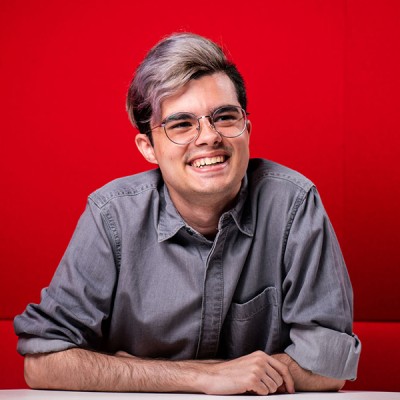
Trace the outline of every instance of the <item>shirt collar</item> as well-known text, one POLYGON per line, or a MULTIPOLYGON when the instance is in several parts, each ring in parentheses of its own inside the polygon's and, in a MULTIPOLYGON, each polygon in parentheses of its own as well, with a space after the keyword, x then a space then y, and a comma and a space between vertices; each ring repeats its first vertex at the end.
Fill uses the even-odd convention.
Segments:
MULTIPOLYGON (((160 204, 158 228, 158 241, 161 242, 169 239, 175 235, 180 229, 187 226, 187 225, 175 207, 170 197, 167 187, 166 188, 165 182, 160 191, 160 204)), ((230 215, 240 231, 248 236, 253 236, 254 230, 254 225, 252 221, 252 215, 250 207, 248 207, 249 202, 246 201, 248 196, 248 179, 246 174, 243 180, 235 206, 221 216, 221 220, 230 215)))
POLYGON ((243 179, 240 191, 235 206, 230 210, 226 213, 231 215, 237 226, 240 231, 248 236, 252 237, 254 233, 254 225, 252 219, 252 211, 249 206, 250 202, 248 202, 249 188, 248 179, 246 174, 243 179))
POLYGON ((164 183, 160 191, 160 205, 158 227, 158 241, 161 242, 166 240, 170 238, 176 234, 182 227, 186 226, 185 222, 176 209, 170 197, 167 187, 164 183))

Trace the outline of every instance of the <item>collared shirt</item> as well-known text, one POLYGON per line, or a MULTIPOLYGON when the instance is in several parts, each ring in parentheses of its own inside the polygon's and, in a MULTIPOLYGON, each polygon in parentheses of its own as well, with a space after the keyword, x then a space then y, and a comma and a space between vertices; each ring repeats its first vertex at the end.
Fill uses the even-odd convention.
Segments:
POLYGON ((220 217, 217 234, 212 242, 188 226, 174 207, 158 169, 113 181, 89 196, 87 207, 80 219, 70 243, 49 287, 43 290, 40 305, 30 304, 24 313, 15 318, 15 330, 19 336, 18 349, 21 354, 52 352, 77 347, 112 353, 121 350, 139 357, 185 359, 235 358, 260 349, 269 354, 286 352, 304 368, 319 374, 344 379, 355 379, 361 345, 352 331, 352 288, 338 243, 315 186, 299 173, 267 160, 251 159, 235 206, 220 217))

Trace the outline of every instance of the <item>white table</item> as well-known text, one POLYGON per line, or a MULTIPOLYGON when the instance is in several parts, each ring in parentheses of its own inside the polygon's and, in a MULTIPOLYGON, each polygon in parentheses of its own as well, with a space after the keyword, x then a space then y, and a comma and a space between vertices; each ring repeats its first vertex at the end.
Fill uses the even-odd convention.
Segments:
MULTIPOLYGON (((0 400, 29 400, 33 399, 40 400, 52 399, 61 400, 76 400, 80 399, 84 400, 88 399, 95 400, 104 400, 108 399, 113 400, 189 400, 232 400, 236 397, 239 400, 256 400, 260 396, 213 396, 198 394, 142 393, 119 393, 85 392, 55 391, 33 390, 0 390, 0 400)), ((336 393, 316 392, 277 395, 273 395, 271 399, 278 400, 400 400, 400 392, 377 392, 355 391, 345 391, 336 393)))

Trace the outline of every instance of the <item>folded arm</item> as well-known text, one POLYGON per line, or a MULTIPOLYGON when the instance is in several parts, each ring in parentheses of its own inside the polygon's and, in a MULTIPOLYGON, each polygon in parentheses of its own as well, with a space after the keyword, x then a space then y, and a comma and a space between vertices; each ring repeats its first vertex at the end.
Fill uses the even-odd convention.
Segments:
POLYGON ((25 378, 29 386, 38 389, 49 389, 91 391, 116 391, 163 392, 197 392, 211 394, 226 394, 252 393, 264 395, 284 390, 290 392, 294 392, 294 382, 286 364, 260 351, 230 361, 173 361, 141 359, 124 353, 119 353, 115 355, 108 355, 80 349, 72 349, 61 352, 35 355, 26 355, 25 360, 25 378))

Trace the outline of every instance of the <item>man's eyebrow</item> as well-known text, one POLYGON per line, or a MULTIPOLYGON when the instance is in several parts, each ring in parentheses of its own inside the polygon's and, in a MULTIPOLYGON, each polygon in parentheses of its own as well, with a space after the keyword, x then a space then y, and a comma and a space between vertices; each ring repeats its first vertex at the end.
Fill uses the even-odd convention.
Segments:
POLYGON ((212 114, 216 111, 220 109, 223 109, 225 111, 232 111, 237 110, 238 106, 240 109, 240 106, 236 105, 227 104, 225 105, 221 105, 214 108, 210 110, 210 114, 212 114))
POLYGON ((184 119, 189 119, 193 118, 194 114, 189 112, 176 112, 166 117, 163 121, 172 121, 184 119))
MULTIPOLYGON (((193 116, 197 117, 195 114, 187 111, 183 111, 181 112, 176 112, 164 118, 162 123, 166 122, 167 120, 170 121, 174 121, 184 119, 189 119, 193 118, 193 116)), ((210 109, 209 114, 210 115, 211 115, 216 111, 220 109, 222 109, 225 111, 232 111, 237 110, 238 106, 240 109, 239 105, 226 104, 224 105, 220 105, 210 109)))

